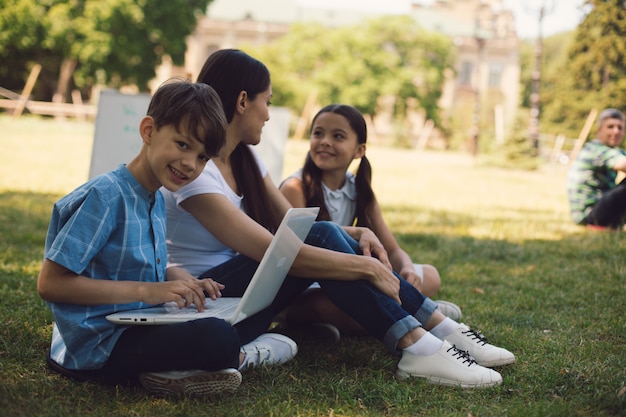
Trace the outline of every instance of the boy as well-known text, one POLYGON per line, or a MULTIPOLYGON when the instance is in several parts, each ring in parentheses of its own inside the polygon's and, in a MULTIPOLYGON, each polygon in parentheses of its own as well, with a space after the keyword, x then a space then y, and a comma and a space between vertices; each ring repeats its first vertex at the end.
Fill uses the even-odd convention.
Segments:
POLYGON ((237 369, 243 360, 237 331, 223 320, 210 318, 172 325, 131 327, 115 325, 106 320, 107 315, 117 311, 146 307, 165 302, 175 302, 182 308, 194 304, 203 311, 206 293, 212 299, 219 297, 224 286, 210 279, 198 280, 178 267, 166 269, 165 210, 160 187, 175 191, 198 176, 210 158, 216 155, 224 143, 227 123, 219 98, 213 89, 206 85, 179 81, 163 84, 152 98, 146 115, 140 122, 139 133, 143 141, 139 154, 129 163, 89 181, 58 201, 54 206, 46 240, 43 263, 36 289, 51 309, 54 321, 52 340, 48 364, 64 375, 80 379, 95 379, 111 383, 129 382, 137 379, 150 391, 169 394, 209 394, 234 391, 241 382, 241 375, 237 369))

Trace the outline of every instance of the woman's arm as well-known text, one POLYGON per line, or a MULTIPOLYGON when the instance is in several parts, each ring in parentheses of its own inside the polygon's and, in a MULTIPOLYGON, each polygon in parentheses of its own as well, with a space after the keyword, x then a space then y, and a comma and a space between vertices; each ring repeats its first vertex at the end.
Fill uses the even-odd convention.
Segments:
MULTIPOLYGON (((199 194, 182 201, 181 206, 195 217, 206 229, 226 246, 257 261, 261 260, 273 237, 271 233, 231 203, 226 196, 219 194, 199 194)), ((290 271, 292 275, 307 278, 319 278, 345 280, 355 280, 364 279, 369 281, 387 295, 398 300, 399 283, 393 274, 381 263, 376 259, 337 252, 308 245, 303 245, 290 271)), ((267 191, 273 196, 273 205, 277 207, 277 212, 290 207, 284 198, 278 197, 280 193, 272 183, 271 189, 267 191)))
MULTIPOLYGON (((363 255, 368 256, 375 256, 385 265, 391 269, 392 267, 384 246, 376 235, 370 229, 362 227, 346 226, 341 227, 354 239, 358 241, 363 255)), ((293 207, 306 207, 306 199, 304 194, 303 183, 300 178, 290 177, 281 184, 280 190, 293 207)))

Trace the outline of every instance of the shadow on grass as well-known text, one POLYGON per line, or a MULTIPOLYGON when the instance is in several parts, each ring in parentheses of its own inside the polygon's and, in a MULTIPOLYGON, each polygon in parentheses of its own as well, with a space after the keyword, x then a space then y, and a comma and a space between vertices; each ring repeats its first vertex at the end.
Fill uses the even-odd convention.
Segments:
POLYGON ((415 261, 433 264, 440 270, 443 284, 435 299, 446 299, 462 306, 465 322, 482 331, 495 343, 516 353, 517 364, 500 369, 505 381, 501 389, 466 391, 429 385, 421 381, 396 382, 392 375, 397 360, 382 349, 380 344, 369 338, 343 337, 338 346, 296 335, 301 350, 297 358, 284 366, 246 373, 242 387, 230 397, 211 400, 209 405, 198 399, 171 400, 148 397, 141 389, 101 388, 92 384, 77 384, 48 373, 42 355, 51 337, 51 315, 36 293, 36 277, 40 266, 50 209, 59 196, 50 194, 8 192, 0 194, 0 269, 2 273, 0 311, 0 407, 9 415, 55 414, 60 415, 154 415, 191 415, 201 407, 209 407, 212 415, 329 415, 382 415, 625 415, 626 397, 619 394, 625 383, 626 345, 623 320, 626 315, 625 234, 589 232, 556 223, 553 230, 562 235, 559 239, 534 239, 523 230, 542 228, 542 222, 554 219, 553 213, 522 210, 486 221, 502 229, 497 238, 476 238, 466 232, 484 222, 472 215, 443 212, 416 213, 408 209, 390 210, 390 221, 400 243, 415 261), (40 406, 27 405, 33 398, 40 406))

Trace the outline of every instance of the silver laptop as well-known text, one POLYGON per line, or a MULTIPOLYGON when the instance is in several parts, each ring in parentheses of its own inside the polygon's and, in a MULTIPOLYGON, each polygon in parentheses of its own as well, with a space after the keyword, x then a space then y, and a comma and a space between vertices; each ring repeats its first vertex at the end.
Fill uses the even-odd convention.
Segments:
POLYGON ((117 324, 134 325, 148 325, 167 324, 192 320, 209 317, 221 318, 232 324, 236 323, 259 312, 269 306, 273 301, 281 286, 317 216, 319 208, 315 207, 310 208, 292 208, 285 215, 277 231, 242 297, 221 297, 216 300, 207 298, 204 311, 198 312, 195 306, 181 309, 173 302, 147 308, 119 312, 106 316, 108 320, 117 324))

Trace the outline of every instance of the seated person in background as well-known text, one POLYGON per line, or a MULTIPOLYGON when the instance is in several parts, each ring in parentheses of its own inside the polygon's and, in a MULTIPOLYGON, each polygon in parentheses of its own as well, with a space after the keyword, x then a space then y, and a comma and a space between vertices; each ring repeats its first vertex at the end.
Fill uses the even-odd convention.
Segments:
MULTIPOLYGON (((320 206, 319 220, 329 220, 341 225, 348 234, 355 235, 354 229, 367 228, 374 232, 387 255, 387 265, 428 297, 434 296, 440 286, 440 277, 436 268, 431 265, 414 264, 408 255, 399 245, 385 221, 371 185, 371 166, 365 154, 366 150, 367 130, 364 117, 356 108, 341 104, 332 104, 321 109, 313 119, 310 136, 310 148, 302 168, 282 182, 280 189, 293 207, 320 206), (354 159, 361 159, 355 176, 348 170, 354 159)), ((287 321, 293 323, 311 323, 325 327, 330 324, 347 333, 357 333, 356 324, 335 307, 321 291, 312 288, 287 309, 287 321)), ((446 316, 458 321, 462 315, 460 309, 452 303, 439 301, 438 307, 446 316)))
POLYGON ((620 231, 626 221, 626 180, 616 183, 618 172, 626 173, 626 153, 620 146, 624 137, 624 130, 625 118, 623 113, 617 109, 609 108, 601 112, 598 119, 597 138, 585 144, 576 158, 572 163, 567 180, 567 190, 572 218, 576 224, 604 227, 620 231))

